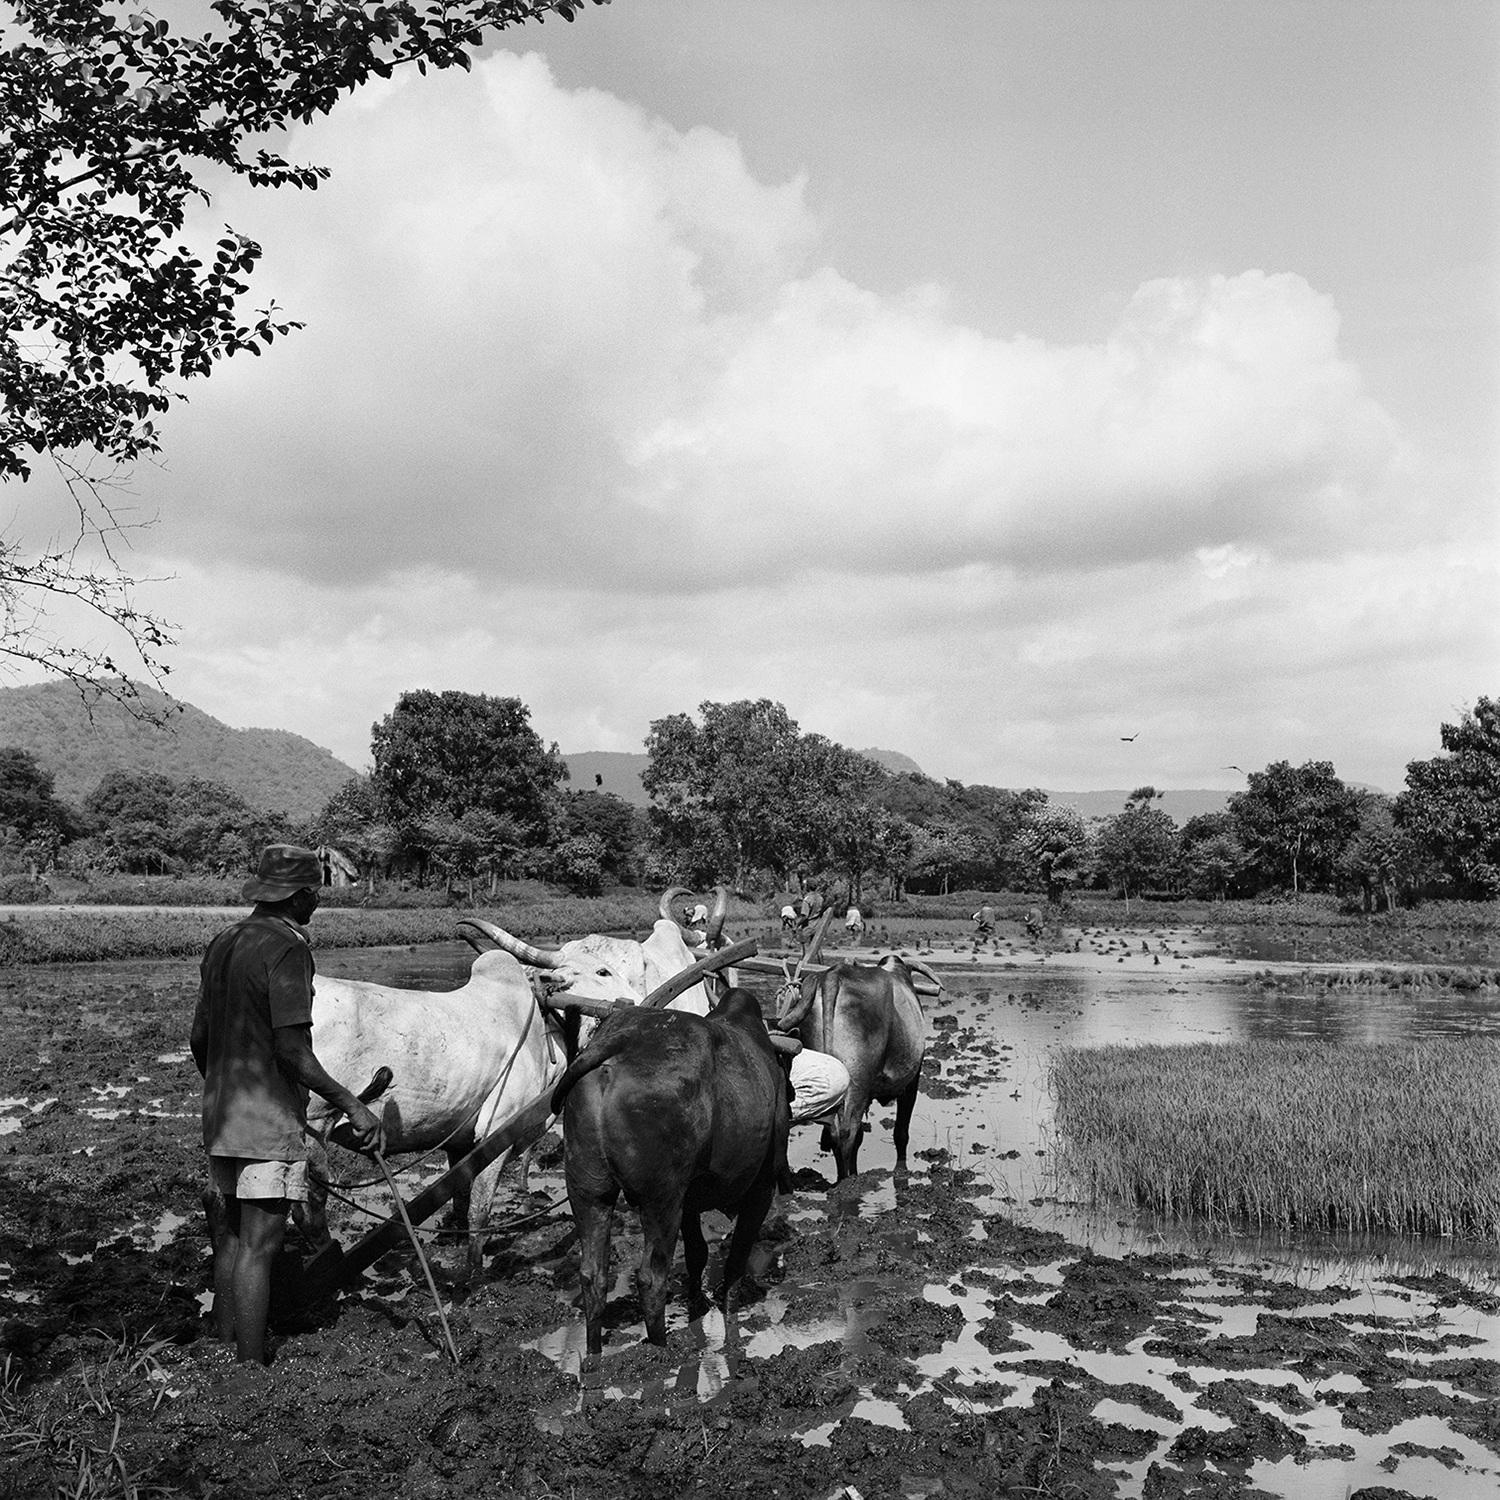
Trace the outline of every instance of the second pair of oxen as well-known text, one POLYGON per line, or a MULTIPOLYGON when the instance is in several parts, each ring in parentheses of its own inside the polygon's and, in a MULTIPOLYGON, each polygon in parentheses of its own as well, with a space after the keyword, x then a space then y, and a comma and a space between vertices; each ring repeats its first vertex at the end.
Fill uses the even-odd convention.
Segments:
POLYGON ((910 964, 892 954, 872 964, 845 962, 794 977, 779 993, 777 1030, 798 1032, 805 1046, 840 1060, 851 1079, 846 1096, 824 1128, 823 1145, 834 1154, 838 1181, 856 1173, 864 1119, 872 1101, 897 1104, 893 1137, 898 1167, 905 1163, 910 1121, 917 1095, 925 1051, 925 1022, 917 987, 924 981, 936 993, 942 984, 925 964, 910 964))

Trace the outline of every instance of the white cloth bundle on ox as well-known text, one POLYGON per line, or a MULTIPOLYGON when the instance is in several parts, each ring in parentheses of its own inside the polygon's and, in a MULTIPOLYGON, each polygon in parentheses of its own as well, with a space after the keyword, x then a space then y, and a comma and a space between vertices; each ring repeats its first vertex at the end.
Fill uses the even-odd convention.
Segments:
MULTIPOLYGON (((591 934, 552 949, 534 948, 489 923, 469 922, 506 950, 541 971, 548 989, 578 998, 610 1002, 624 998, 638 1005, 646 996, 708 955, 705 947, 689 947, 679 924, 668 915, 657 920, 649 937, 643 941, 591 934)), ((792 1121, 793 1125, 824 1119, 838 1110, 850 1088, 849 1072, 837 1057, 805 1049, 792 1058, 790 1073, 793 1090, 792 1121)), ((715 1004, 702 980, 671 1001, 667 1008, 706 1016, 715 1004)), ((584 1016, 580 1029, 579 1044, 585 1045, 598 1021, 584 1016)), ((731 969, 724 974, 730 985, 736 983, 731 969)))

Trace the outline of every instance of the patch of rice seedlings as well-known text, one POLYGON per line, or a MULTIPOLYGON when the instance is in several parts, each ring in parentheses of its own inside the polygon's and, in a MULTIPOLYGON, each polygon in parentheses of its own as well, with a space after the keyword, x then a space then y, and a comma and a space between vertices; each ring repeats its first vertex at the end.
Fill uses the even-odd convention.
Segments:
POLYGON ((125 1416, 150 1398, 151 1411, 159 1406, 165 1391, 158 1354, 167 1347, 165 1340, 150 1341, 149 1332, 140 1342, 108 1340, 111 1348, 100 1363, 82 1359, 60 1380, 25 1392, 20 1371, 8 1354, 0 1371, 0 1450, 10 1461, 10 1479, 24 1487, 6 1493, 31 1493, 69 1500, 144 1500, 181 1493, 133 1474, 120 1440, 125 1416))
POLYGON ((1500 1238, 1500 1040, 1455 1040, 1344 1045, 1297 1041, 1064 1049, 1053 1060, 1050 1079, 1057 1135, 1053 1166, 1072 1191, 1089 1200, 1123 1202, 1169 1217, 1200 1216, 1212 1222, 1268 1229, 1500 1238))

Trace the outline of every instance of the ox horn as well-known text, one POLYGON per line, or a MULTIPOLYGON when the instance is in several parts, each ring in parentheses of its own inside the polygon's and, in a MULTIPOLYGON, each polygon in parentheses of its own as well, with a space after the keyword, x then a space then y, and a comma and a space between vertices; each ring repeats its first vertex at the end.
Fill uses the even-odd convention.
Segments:
POLYGON ((729 894, 727 888, 722 884, 715 887, 715 900, 706 928, 706 945, 712 949, 718 948, 723 940, 723 929, 727 913, 729 894))
POLYGON ((940 993, 944 988, 941 979, 926 963, 915 959, 903 959, 904 964, 907 968, 925 976, 936 986, 940 993))
POLYGON ((680 886, 672 886, 662 894, 659 904, 659 914, 664 919, 681 925, 671 909, 672 898, 679 896, 691 897, 695 894, 688 888, 680 886))
POLYGON ((464 941, 478 954, 494 951, 493 947, 489 940, 481 934, 470 930, 466 922, 461 919, 457 928, 457 935, 464 941))
POLYGON ((556 968, 564 961, 560 950, 538 948, 526 943, 491 923, 475 918, 465 918, 465 924, 473 927, 493 941, 498 948, 511 954, 523 963, 537 968, 556 968))

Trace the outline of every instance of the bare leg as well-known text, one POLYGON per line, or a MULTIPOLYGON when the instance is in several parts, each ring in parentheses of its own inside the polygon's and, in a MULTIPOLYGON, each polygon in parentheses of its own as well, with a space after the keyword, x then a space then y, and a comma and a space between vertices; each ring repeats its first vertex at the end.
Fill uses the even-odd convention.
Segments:
POLYGON ((203 1194, 213 1250, 214 1307, 215 1335, 222 1342, 231 1342, 235 1335, 235 1310, 233 1290, 233 1277, 239 1249, 240 1214, 238 1199, 221 1197, 216 1191, 203 1194))
MULTIPOLYGON (((284 1199, 236 1199, 238 1214, 237 1247, 229 1277, 232 1291, 233 1324, 238 1360, 265 1364, 265 1333, 270 1294, 271 1271, 284 1239, 288 1202, 284 1199)), ((216 1264, 216 1322, 219 1305, 218 1268, 216 1264)))

